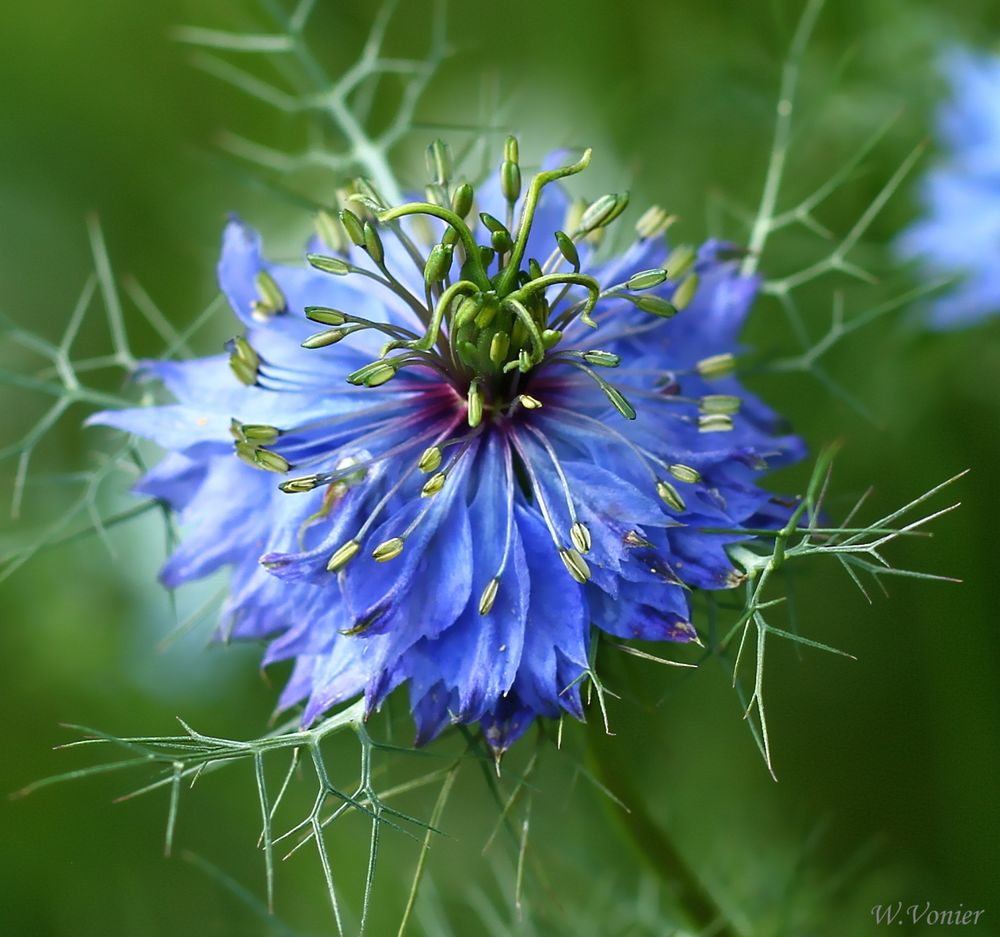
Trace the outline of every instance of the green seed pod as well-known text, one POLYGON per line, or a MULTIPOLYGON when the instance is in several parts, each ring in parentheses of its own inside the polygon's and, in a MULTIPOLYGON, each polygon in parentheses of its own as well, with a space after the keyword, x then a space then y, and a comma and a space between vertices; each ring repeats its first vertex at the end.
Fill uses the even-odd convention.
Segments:
POLYGON ((667 278, 667 270, 663 268, 654 268, 632 275, 626 283, 626 287, 630 290, 635 291, 641 291, 655 287, 663 283, 667 278))
POLYGON ((338 216, 349 238, 357 247, 365 247, 365 237, 364 228, 360 219, 353 212, 348 209, 344 209, 340 211, 338 216))
POLYGON ((310 253, 306 255, 306 259, 309 264, 320 271, 340 276, 348 274, 351 270, 351 266, 346 262, 338 258, 328 257, 324 255, 310 253))
POLYGON ((656 484, 656 491, 659 497, 671 508, 676 511, 681 512, 685 510, 685 502, 675 487, 670 483, 664 480, 659 480, 656 484))

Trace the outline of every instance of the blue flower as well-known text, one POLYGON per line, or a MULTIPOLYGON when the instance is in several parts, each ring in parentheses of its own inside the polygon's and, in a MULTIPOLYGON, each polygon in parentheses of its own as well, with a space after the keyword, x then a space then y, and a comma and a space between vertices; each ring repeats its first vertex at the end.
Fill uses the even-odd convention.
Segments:
POLYGON ((943 69, 951 85, 951 98, 939 109, 938 133, 943 149, 942 159, 924 178, 921 190, 926 215, 910 227, 896 243, 902 257, 919 261, 925 275, 955 277, 960 281, 931 305, 931 324, 942 329, 968 325, 1000 311, 1000 57, 955 49, 944 58, 943 69))
POLYGON ((279 706, 304 705, 304 723, 362 693, 371 709, 406 683, 419 742, 432 738, 451 722, 480 723, 491 746, 502 752, 539 716, 583 715, 580 688, 596 631, 624 639, 693 642, 689 590, 730 588, 740 581, 724 549, 748 528, 776 523, 784 511, 756 482, 764 468, 799 455, 798 440, 774 435, 779 422, 731 374, 737 337, 760 283, 739 273, 737 250, 716 242, 667 254, 665 212, 653 208, 639 220, 637 241, 620 258, 599 262, 595 246, 628 199, 608 195, 581 211, 556 183, 588 161, 540 172, 522 198, 515 142, 509 140, 500 179, 476 194, 483 224, 471 227, 473 189, 451 184, 443 167, 429 190, 430 201, 389 209, 367 183, 357 184, 367 221, 348 211, 323 219, 333 245, 313 242, 308 267, 273 264, 263 257, 259 237, 236 218, 225 229, 218 280, 244 330, 223 355, 183 362, 149 361, 143 372, 166 386, 175 403, 99 414, 92 420, 147 437, 170 452, 137 488, 178 511, 184 538, 161 572, 171 588, 229 566, 232 580, 224 610, 225 636, 270 640, 264 663, 295 660, 279 706))

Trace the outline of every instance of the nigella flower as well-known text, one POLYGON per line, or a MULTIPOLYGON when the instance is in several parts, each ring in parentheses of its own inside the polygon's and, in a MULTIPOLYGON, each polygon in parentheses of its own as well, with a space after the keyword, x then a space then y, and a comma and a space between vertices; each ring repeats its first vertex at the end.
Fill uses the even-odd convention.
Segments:
POLYGON ((931 305, 931 324, 941 328, 968 325, 1000 311, 1000 57, 955 49, 944 58, 943 69, 951 85, 951 97, 939 110, 938 131, 943 150, 942 161, 924 178, 921 191, 926 215, 905 232, 896 245, 903 257, 919 260, 925 273, 957 278, 958 282, 931 305))
POLYGON ((294 668, 279 705, 304 704, 304 723, 362 692, 370 709, 406 683, 420 742, 452 722, 480 722, 497 752, 511 744, 537 716, 582 715, 580 688, 596 633, 654 641, 697 642, 689 610, 690 590, 728 588, 740 581, 724 549, 745 528, 773 524, 782 511, 756 483, 764 468, 799 452, 796 439, 776 437, 774 414, 743 392, 732 372, 734 348, 759 281, 740 275, 732 247, 714 242, 666 253, 666 213, 652 208, 637 224, 638 240, 622 257, 596 264, 593 243, 625 207, 627 196, 607 195, 580 211, 557 182, 585 168, 590 158, 537 174, 522 199, 516 140, 510 139, 498 181, 479 191, 451 182, 446 147, 431 147, 436 174, 425 201, 389 208, 369 183, 357 182, 356 210, 321 216, 327 243, 313 243, 307 268, 265 261, 257 235, 236 219, 225 228, 219 283, 246 332, 232 341, 228 355, 145 365, 176 399, 167 406, 101 413, 94 420, 148 437, 170 452, 138 487, 177 510, 185 536, 161 573, 170 588, 230 566, 233 578, 224 612, 227 636, 270 639, 265 664, 293 658, 294 668))

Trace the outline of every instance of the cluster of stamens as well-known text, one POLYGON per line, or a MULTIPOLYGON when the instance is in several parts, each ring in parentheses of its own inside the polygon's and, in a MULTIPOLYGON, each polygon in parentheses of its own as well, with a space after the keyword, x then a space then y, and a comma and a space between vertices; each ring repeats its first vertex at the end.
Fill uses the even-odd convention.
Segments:
MULTIPOLYGON (((598 349, 563 348, 567 329, 577 321, 596 329, 595 309, 602 300, 626 301, 655 318, 670 318, 691 301, 698 285, 692 248, 676 248, 663 267, 636 272, 623 282, 606 287, 581 270, 579 245, 596 243, 628 204, 628 194, 607 194, 590 204, 575 205, 544 262, 526 256, 529 235, 544 187, 587 168, 590 149, 575 163, 536 174, 527 187, 516 226, 513 221, 522 190, 517 140, 506 140, 499 179, 507 209, 504 221, 484 212, 478 215, 490 243, 478 243, 474 232, 475 192, 469 183, 456 181, 448 147, 438 141, 427 150, 431 180, 424 200, 391 207, 368 180, 357 180, 348 199, 354 207, 320 215, 316 227, 331 252, 306 255, 313 268, 332 275, 365 277, 392 293, 406 309, 413 327, 366 319, 345 310, 309 305, 304 315, 324 327, 301 343, 305 349, 327 348, 361 331, 379 332, 386 340, 378 356, 346 377, 351 385, 374 389, 395 380, 393 388, 429 397, 424 423, 401 433, 398 400, 312 425, 286 429, 233 422, 236 453, 254 467, 286 475, 294 468, 352 453, 333 470, 294 477, 279 484, 283 492, 298 493, 329 485, 326 510, 377 463, 409 453, 409 467, 396 478, 357 533, 331 555, 327 569, 338 573, 357 555, 376 520, 415 471, 428 476, 420 491, 423 499, 435 496, 486 426, 520 417, 519 430, 502 434, 508 493, 507 542, 500 569, 481 595, 480 613, 490 612, 508 558, 515 486, 521 485, 538 506, 569 574, 582 583, 591 577, 584 555, 591 549, 591 533, 579 519, 554 446, 517 411, 539 410, 546 402, 531 391, 533 374, 558 364, 587 375, 626 420, 637 415, 625 393, 597 371, 620 367, 620 355, 598 349), (552 463, 562 484, 571 521, 565 542, 555 525, 533 465, 539 451, 552 463), (406 285, 388 266, 381 233, 396 237, 422 277, 422 296, 406 285), (669 279, 677 283, 669 301, 649 292, 669 279), (368 255, 372 267, 360 267, 350 261, 352 245, 368 255), (423 372, 419 381, 396 380, 406 371, 423 372), (428 374, 436 376, 437 391, 429 393, 428 374), (428 235, 429 244, 418 244, 417 228, 428 235), (411 218, 409 233, 399 222, 411 218)), ((587 429, 611 434, 649 470, 658 497, 674 511, 684 511, 684 500, 671 480, 696 484, 700 473, 688 466, 668 463, 585 414, 573 416, 597 425, 587 429)), ((679 396, 678 372, 661 373, 655 389, 634 392, 695 407, 698 430, 708 432, 730 429, 740 399, 719 394, 690 399, 679 396)), ((272 374, 264 357, 243 337, 230 343, 232 371, 240 381, 279 390, 295 388, 293 377, 272 374)), ((281 288, 264 270, 257 277, 253 317, 263 319, 289 311, 281 288)), ((371 556, 384 563, 402 554, 407 538, 426 515, 429 505, 399 534, 374 546, 371 556)), ((651 208, 635 226, 640 238, 660 236, 673 219, 660 208, 651 208)), ((733 357, 725 353, 701 360, 694 370, 707 379, 731 373, 733 357)))

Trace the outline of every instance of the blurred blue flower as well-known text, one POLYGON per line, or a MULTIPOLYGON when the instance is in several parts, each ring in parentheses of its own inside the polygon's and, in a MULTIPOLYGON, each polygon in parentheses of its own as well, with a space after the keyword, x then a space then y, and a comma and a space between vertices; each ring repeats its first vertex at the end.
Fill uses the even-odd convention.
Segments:
POLYGON ((731 375, 737 337, 760 283, 739 273, 736 250, 717 242, 667 255, 664 212, 653 208, 638 223, 639 238, 622 257, 597 263, 594 245, 628 199, 607 195, 582 212, 554 181, 583 168, 588 160, 539 174, 522 198, 515 142, 509 141, 500 180, 476 193, 484 227, 467 228, 474 194, 439 171, 427 202, 390 210, 367 185, 361 200, 378 224, 347 212, 325 218, 328 238, 311 244, 310 267, 277 265, 264 259, 257 234, 235 218, 226 227, 218 277, 244 332, 227 354, 184 362, 152 361, 143 368, 176 399, 166 406, 99 413, 94 421, 147 437, 170 452, 137 488, 177 510, 185 536, 161 573, 171 588, 229 566, 233 575, 224 614, 224 636, 270 640, 264 663, 295 660, 279 706, 304 705, 304 723, 362 692, 370 709, 406 683, 419 741, 430 739, 451 722, 480 723, 497 752, 509 746, 537 716, 582 715, 580 684, 588 670, 593 628, 624 639, 692 642, 688 590, 730 588, 740 581, 724 550, 746 528, 775 524, 785 511, 755 481, 764 468, 800 454, 796 438, 776 435, 778 420, 731 375))
POLYGON ((938 133, 943 150, 941 161, 924 177, 921 192, 926 211, 924 217, 911 226, 896 243, 902 257, 920 261, 924 275, 958 277, 959 281, 931 305, 931 324, 942 329, 968 325, 1000 311, 1000 57, 956 48, 943 57, 943 70, 951 85, 951 97, 939 108, 938 133))

